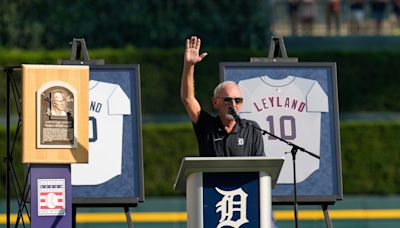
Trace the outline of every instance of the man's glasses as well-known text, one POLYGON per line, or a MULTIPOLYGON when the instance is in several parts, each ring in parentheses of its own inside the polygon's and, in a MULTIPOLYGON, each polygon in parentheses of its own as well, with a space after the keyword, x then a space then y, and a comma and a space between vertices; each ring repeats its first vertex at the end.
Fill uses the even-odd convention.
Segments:
POLYGON ((233 101, 237 104, 241 104, 243 102, 243 98, 239 97, 235 98, 229 97, 224 97, 223 100, 225 104, 229 104, 233 103, 233 101))

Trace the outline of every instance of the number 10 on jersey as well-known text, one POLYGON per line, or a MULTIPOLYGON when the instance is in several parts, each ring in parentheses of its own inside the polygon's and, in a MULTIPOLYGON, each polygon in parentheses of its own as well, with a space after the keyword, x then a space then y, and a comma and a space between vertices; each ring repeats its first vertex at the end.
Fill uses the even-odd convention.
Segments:
MULTIPOLYGON (((295 118, 292 116, 286 115, 278 116, 274 116, 270 115, 266 117, 267 126, 269 130, 270 133, 279 137, 285 140, 292 140, 296 139, 296 127, 295 118)), ((272 136, 268 136, 269 141, 270 140, 275 140, 277 139, 272 136)))

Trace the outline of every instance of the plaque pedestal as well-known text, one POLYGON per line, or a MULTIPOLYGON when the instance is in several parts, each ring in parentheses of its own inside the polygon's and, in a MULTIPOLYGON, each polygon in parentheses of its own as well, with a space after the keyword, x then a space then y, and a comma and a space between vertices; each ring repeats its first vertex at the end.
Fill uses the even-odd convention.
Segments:
POLYGON ((72 227, 72 208, 71 175, 70 164, 51 165, 47 164, 46 165, 40 164, 32 164, 30 177, 31 185, 31 227, 72 227))
POLYGON ((88 120, 88 98, 89 66, 32 65, 26 63, 22 68, 22 98, 23 104, 22 121, 24 126, 22 130, 22 162, 31 164, 30 174, 31 188, 31 227, 72 227, 72 210, 71 163, 88 163, 88 145, 89 141, 88 120))

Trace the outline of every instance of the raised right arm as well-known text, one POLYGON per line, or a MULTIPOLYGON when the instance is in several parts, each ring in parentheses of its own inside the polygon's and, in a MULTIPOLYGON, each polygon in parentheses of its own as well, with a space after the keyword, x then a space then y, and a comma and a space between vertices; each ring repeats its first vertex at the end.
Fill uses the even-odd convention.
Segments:
POLYGON ((201 108, 200 104, 195 97, 194 82, 194 72, 195 64, 201 61, 208 53, 203 53, 199 56, 199 52, 201 45, 201 40, 195 36, 190 37, 192 38, 186 40, 184 55, 184 60, 182 76, 181 81, 181 88, 180 90, 181 100, 190 118, 193 123, 197 123, 200 114, 201 108))

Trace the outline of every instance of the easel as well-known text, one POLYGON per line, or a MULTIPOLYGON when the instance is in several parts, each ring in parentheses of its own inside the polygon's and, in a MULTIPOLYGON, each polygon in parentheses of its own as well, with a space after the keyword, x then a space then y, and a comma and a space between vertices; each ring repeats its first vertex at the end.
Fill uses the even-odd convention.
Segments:
MULTIPOLYGON (((271 63, 297 63, 299 58, 293 57, 289 58, 287 54, 286 50, 282 36, 272 36, 269 48, 268 54, 268 58, 252 57, 250 58, 250 62, 255 63, 266 62, 271 63)), ((295 164, 297 149, 295 148, 290 152, 287 153, 292 153, 293 160, 294 174, 294 202, 293 200, 294 207, 294 211, 295 227, 298 228, 298 205, 297 200, 296 177, 296 168, 295 164)), ((326 227, 331 228, 333 227, 332 222, 329 216, 328 207, 328 203, 322 203, 314 203, 321 205, 324 216, 326 227)))
MULTIPOLYGON (((65 60, 59 59, 57 64, 66 65, 104 65, 105 61, 102 59, 92 60, 90 59, 85 41, 83 38, 73 38, 73 41, 69 43, 73 46, 71 47, 70 60, 65 60)), ((134 226, 130 213, 129 207, 136 207, 138 204, 117 204, 85 203, 81 203, 73 202, 72 207, 73 213, 72 218, 73 216, 72 226, 76 228, 76 215, 78 207, 123 207, 127 219, 127 223, 129 228, 133 228, 134 226)))
POLYGON ((91 60, 89 56, 85 40, 81 38, 73 38, 72 42, 68 43, 71 45, 70 59, 67 60, 59 59, 57 63, 61 65, 104 65, 105 61, 103 59, 91 60))
POLYGON ((30 222, 31 217, 27 206, 30 189, 28 181, 29 174, 30 170, 30 165, 28 168, 23 188, 21 188, 21 185, 17 177, 15 169, 13 163, 13 152, 22 126, 20 101, 21 97, 14 76, 14 71, 21 70, 21 66, 8 66, 4 67, 0 67, 1 70, 5 73, 7 78, 6 89, 6 143, 6 155, 3 159, 6 164, 6 227, 10 227, 11 223, 10 204, 11 206, 11 183, 13 184, 16 196, 17 196, 18 207, 17 218, 15 226, 16 228, 21 220, 24 227, 26 223, 23 216, 24 211, 25 211, 30 222), (12 98, 14 101, 18 116, 18 121, 16 131, 12 140, 11 136, 10 126, 11 124, 11 102, 12 98))
POLYGON ((268 58, 256 57, 252 57, 250 58, 250 62, 274 62, 295 63, 299 62, 297 57, 288 57, 285 46, 282 36, 272 36, 270 43, 268 54, 268 58))

